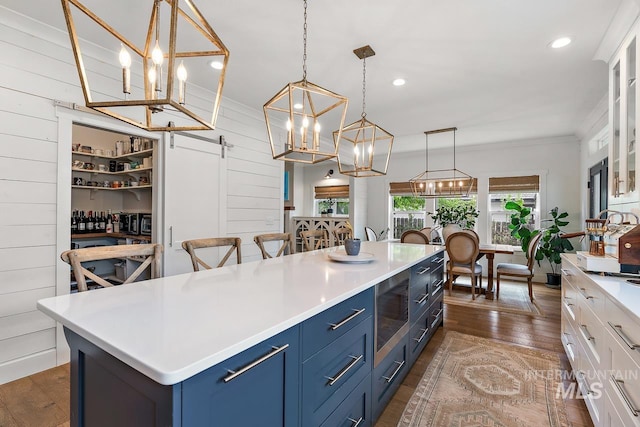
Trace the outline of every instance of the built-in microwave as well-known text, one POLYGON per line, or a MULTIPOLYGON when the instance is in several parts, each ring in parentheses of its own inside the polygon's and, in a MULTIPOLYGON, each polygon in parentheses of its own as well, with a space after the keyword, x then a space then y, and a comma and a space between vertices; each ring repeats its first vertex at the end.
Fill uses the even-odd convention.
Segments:
POLYGON ((139 223, 140 225, 139 230, 139 234, 142 235, 150 236, 152 232, 152 215, 150 214, 141 214, 139 223))

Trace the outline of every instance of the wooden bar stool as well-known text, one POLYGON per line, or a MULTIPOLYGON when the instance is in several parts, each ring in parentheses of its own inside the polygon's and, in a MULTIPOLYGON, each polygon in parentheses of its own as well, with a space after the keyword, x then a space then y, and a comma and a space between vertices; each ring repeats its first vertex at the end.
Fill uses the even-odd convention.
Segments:
POLYGON ((310 251, 324 248, 328 247, 328 235, 327 230, 323 229, 316 230, 308 230, 300 232, 300 235, 302 239, 305 251, 310 251))
POLYGON ((335 239, 334 244, 336 246, 344 245, 344 241, 349 238, 353 238, 353 233, 351 229, 346 227, 341 227, 333 230, 334 238, 335 239))
POLYGON ((88 290, 86 279, 90 279, 97 284, 103 287, 112 287, 114 285, 103 278, 95 274, 81 265, 82 262, 106 260, 111 259, 125 259, 135 257, 140 257, 141 264, 138 267, 129 277, 125 278, 123 284, 127 284, 134 281, 148 268, 150 268, 150 279, 159 277, 160 267, 160 259, 163 248, 162 244, 132 244, 128 245, 100 246, 88 248, 76 249, 66 251, 61 254, 61 259, 65 262, 71 265, 77 282, 78 291, 82 292, 88 290))
POLYGON ((207 238, 187 240, 182 242, 182 247, 190 255, 194 271, 199 271, 201 266, 205 269, 213 269, 206 262, 196 255, 196 250, 200 249, 231 246, 216 267, 222 267, 227 261, 235 250, 236 256, 237 264, 241 264, 241 239, 237 237, 223 237, 221 238, 207 238))
POLYGON ((291 255, 295 252, 293 239, 291 233, 272 233, 270 234, 263 234, 254 236, 254 241, 260 249, 262 254, 263 259, 273 258, 274 257, 265 250, 264 242, 281 241, 282 243, 278 251, 275 256, 275 258, 287 253, 284 253, 287 249, 291 255))

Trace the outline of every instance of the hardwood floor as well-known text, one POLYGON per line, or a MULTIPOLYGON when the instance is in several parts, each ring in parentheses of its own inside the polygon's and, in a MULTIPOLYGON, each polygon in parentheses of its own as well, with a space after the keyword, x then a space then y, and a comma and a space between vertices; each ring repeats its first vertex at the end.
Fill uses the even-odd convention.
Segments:
MULTIPOLYGON (((444 337, 446 331, 454 331, 503 341, 540 349, 544 349, 558 352, 564 369, 571 369, 560 342, 560 291, 549 289, 542 285, 536 285, 535 290, 537 301, 547 317, 534 317, 509 313, 502 313, 445 304, 445 315, 444 326, 438 330, 419 358, 376 424, 376 427, 395 427, 408 401, 444 337)), ((64 365, 0 386, 0 427, 58 427, 69 426, 69 365, 64 365)), ((576 427, 593 426, 583 400, 570 399, 565 401, 568 417, 571 424, 576 427)))
MULTIPOLYGON (((560 290, 550 289, 541 284, 535 284, 534 289, 536 300, 546 317, 535 317, 510 313, 504 313, 445 304, 444 325, 435 334, 412 368, 389 404, 376 423, 374 427, 395 427, 407 403, 422 377, 431 359, 439 347, 447 331, 455 331, 471 335, 494 339, 538 349, 557 351, 560 357, 562 369, 571 369, 560 340, 560 290)), ((566 399, 565 405, 570 426, 579 427, 593 426, 587 408, 581 399, 566 399)))

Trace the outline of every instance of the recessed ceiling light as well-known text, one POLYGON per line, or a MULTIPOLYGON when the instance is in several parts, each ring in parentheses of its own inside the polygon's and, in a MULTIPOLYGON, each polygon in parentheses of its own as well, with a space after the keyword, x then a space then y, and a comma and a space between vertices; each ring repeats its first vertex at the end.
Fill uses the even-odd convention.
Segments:
POLYGON ((223 69, 224 65, 222 62, 218 61, 211 61, 210 64, 211 67, 217 70, 223 69))
POLYGON ((550 47, 556 49, 564 47, 568 45, 573 41, 570 37, 561 37, 551 42, 550 47))
POLYGON ((394 80, 393 81, 393 85, 396 86, 401 86, 405 85, 406 81, 406 80, 402 78, 398 78, 394 80))
POLYGON ((303 105, 299 103, 295 103, 297 104, 294 104, 293 108, 297 110, 301 110, 303 107, 303 105))

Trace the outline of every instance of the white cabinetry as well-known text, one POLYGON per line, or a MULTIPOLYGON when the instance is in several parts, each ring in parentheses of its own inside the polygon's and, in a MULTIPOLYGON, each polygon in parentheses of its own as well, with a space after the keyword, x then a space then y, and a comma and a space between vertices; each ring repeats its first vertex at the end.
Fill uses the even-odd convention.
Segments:
POLYGON ((562 292, 561 338, 583 397, 595 426, 640 426, 640 306, 637 302, 640 297, 640 289, 626 282, 624 278, 606 278, 586 273, 579 269, 574 255, 564 255, 562 266, 563 279, 562 292))
POLYGON ((614 205, 624 203, 640 201, 640 194, 637 187, 638 179, 638 150, 636 150, 636 125, 638 121, 637 94, 637 87, 636 82, 639 56, 637 52, 639 45, 636 40, 636 31, 634 28, 620 46, 619 50, 610 63, 610 78, 609 85, 610 89, 609 116, 610 121, 609 170, 609 202, 614 205))

